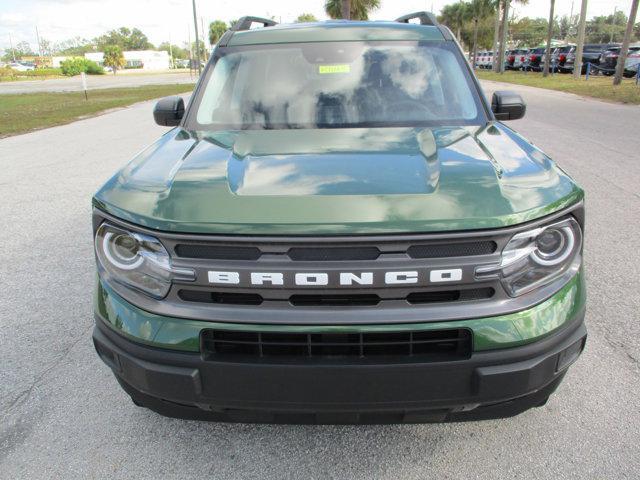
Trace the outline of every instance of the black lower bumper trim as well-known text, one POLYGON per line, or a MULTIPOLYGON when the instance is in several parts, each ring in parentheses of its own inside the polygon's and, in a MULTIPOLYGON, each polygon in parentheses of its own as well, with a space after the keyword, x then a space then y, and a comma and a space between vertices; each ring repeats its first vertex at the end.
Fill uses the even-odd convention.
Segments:
POLYGON ((270 423, 413 423, 476 420, 509 417, 544 403, 562 380, 567 368, 581 353, 587 338, 582 314, 553 334, 532 344, 514 348, 474 353, 468 360, 427 363, 396 364, 264 364, 205 361, 200 355, 151 348, 134 343, 117 334, 98 319, 94 333, 94 344, 99 355, 113 370, 119 382, 136 404, 147 407, 163 415, 186 419, 270 423))

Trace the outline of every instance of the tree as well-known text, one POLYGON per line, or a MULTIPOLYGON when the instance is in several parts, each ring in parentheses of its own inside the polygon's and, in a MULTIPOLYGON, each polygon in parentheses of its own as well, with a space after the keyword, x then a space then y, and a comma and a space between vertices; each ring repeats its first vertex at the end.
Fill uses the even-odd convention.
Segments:
POLYGON ((615 15, 601 16, 597 16, 586 22, 585 31, 585 38, 587 43, 606 43, 610 42, 621 41, 624 36, 628 17, 621 11, 617 11, 615 15))
POLYGON ((511 24, 511 38, 516 47, 534 47, 542 44, 545 40, 548 27, 548 19, 538 18, 533 19, 525 17, 511 24))
POLYGON ((555 0, 550 0, 550 10, 548 26, 548 31, 546 40, 545 63, 543 73, 543 77, 547 77, 549 73, 550 64, 551 60, 551 43, 553 31, 554 18, 554 14, 555 0))
MULTIPOLYGON (((196 43, 195 41, 191 43, 191 51, 196 52, 198 48, 201 52, 201 56, 203 53, 206 57, 206 48, 204 41, 200 40, 196 43)), ((206 58, 205 59, 202 60, 206 60, 206 58)))
POLYGON ((30 43, 23 41, 16 44, 13 49, 14 52, 8 51, 9 57, 15 56, 18 60, 25 56, 34 56, 35 54, 31 48, 30 43))
POLYGON ((496 65, 498 73, 504 73, 504 60, 508 35, 508 29, 509 25, 508 23, 509 11, 511 0, 503 0, 503 6, 502 19, 499 30, 499 47, 496 52, 494 49, 494 65, 496 65))
POLYGON ((585 36, 586 20, 586 16, 587 4, 588 0, 582 0, 579 23, 578 28, 578 38, 576 48, 573 74, 575 79, 580 79, 582 72, 582 60, 585 36))
POLYGON ((473 54, 473 67, 475 70, 478 45, 478 38, 479 22, 492 15, 493 11, 493 2, 490 0, 472 0, 469 6, 469 13, 472 19, 473 25, 473 46, 472 50, 473 54))
POLYGON ((211 22, 209 26, 209 41, 212 46, 216 44, 222 36, 228 29, 227 25, 224 21, 218 20, 214 20, 216 21, 211 22))
POLYGON ((122 50, 119 45, 109 45, 104 47, 104 54, 103 63, 104 65, 112 68, 112 69, 115 76, 117 69, 124 67, 126 63, 122 50))
POLYGON ((295 23, 318 22, 316 21, 318 21, 316 17, 313 14, 309 13, 304 13, 300 15, 299 15, 295 21, 295 23))
POLYGON ((575 15, 571 16, 564 15, 560 19, 558 26, 559 30, 559 37, 566 41, 570 36, 574 36, 577 29, 578 20, 578 16, 575 15))
MULTIPOLYGON (((500 25, 500 47, 498 50, 497 59, 494 48, 494 65, 497 66, 500 73, 504 73, 504 58, 507 47, 507 40, 509 37, 509 8, 511 5, 511 0, 503 0, 503 5, 502 22, 500 25)), ((514 0, 521 5, 527 5, 530 0, 514 0)))
POLYGON ((625 34, 619 56, 617 62, 613 85, 620 85, 623 76, 630 43, 640 0, 633 0, 625 34))
POLYGON ((162 42, 158 47, 158 51, 165 51, 171 54, 174 59, 186 59, 189 57, 189 53, 188 49, 186 49, 174 44, 170 45, 169 42, 162 42))
MULTIPOLYGON (((492 50, 494 53, 498 51, 499 47, 501 26, 502 0, 496 0, 495 4, 494 35, 493 46, 492 50)), ((494 54, 493 58, 492 69, 495 72, 497 69, 497 55, 494 54)))
POLYGON ((24 56, 31 56, 35 55, 31 48, 30 43, 22 41, 18 43, 14 46, 13 50, 9 49, 5 50, 5 55, 2 57, 3 61, 13 61, 14 55, 16 59, 20 59, 24 56))
POLYGON ((112 30, 94 40, 99 50, 101 50, 108 46, 115 45, 120 47, 122 51, 129 50, 141 50, 154 49, 153 44, 150 43, 147 37, 143 32, 136 28, 130 29, 126 27, 122 27, 116 30, 112 30))
POLYGON ((86 53, 98 49, 92 41, 77 36, 72 39, 70 39, 57 43, 53 48, 54 52, 67 56, 82 56, 86 53))
POLYGON ((467 19, 467 8, 468 4, 461 1, 460 2, 447 5, 442 9, 439 21, 448 26, 451 30, 456 32, 456 37, 460 43, 462 42, 461 35, 461 31, 467 19))
POLYGON ((330 18, 335 19, 346 18, 345 12, 349 11, 350 13, 348 19, 355 20, 369 20, 368 16, 370 12, 380 7, 380 0, 326 0, 325 7, 325 11, 330 18), (346 8, 348 4, 348 10, 343 11, 343 4, 346 8))

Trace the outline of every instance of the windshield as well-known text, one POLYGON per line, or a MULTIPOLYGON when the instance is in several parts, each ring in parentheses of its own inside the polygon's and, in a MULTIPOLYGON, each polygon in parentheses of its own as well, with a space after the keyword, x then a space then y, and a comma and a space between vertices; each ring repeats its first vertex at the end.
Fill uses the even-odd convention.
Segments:
POLYGON ((486 123, 487 119, 482 109, 478 95, 461 57, 451 42, 391 42, 387 43, 341 42, 271 45, 229 48, 218 51, 215 63, 208 70, 191 115, 191 128, 202 130, 239 129, 336 128, 345 127, 466 125, 486 123))

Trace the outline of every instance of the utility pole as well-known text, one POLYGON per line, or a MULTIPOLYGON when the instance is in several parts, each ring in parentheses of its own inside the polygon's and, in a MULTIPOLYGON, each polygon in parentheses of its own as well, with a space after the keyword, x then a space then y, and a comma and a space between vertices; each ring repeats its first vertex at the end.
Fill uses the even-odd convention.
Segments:
POLYGON ((632 36, 640 0, 633 0, 632 3, 624 38, 617 62, 613 85, 621 85, 624 70, 629 48, 630 41, 632 36))
POLYGON ((9 33, 10 46, 12 54, 14 64, 16 61, 15 50, 13 46, 11 34, 9 33))
POLYGON ((609 43, 613 43, 613 39, 615 26, 615 17, 617 9, 617 6, 614 6, 614 10, 612 20, 609 43))
POLYGON ((172 49, 171 35, 169 32, 169 48, 170 60, 171 68, 175 69, 175 64, 173 56, 172 49))
POLYGON ((571 34, 571 29, 573 21, 573 16, 574 4, 573 0, 572 0, 570 13, 569 20, 569 24, 563 40, 567 43, 568 43, 568 38, 571 34))
POLYGON ((207 42, 207 36, 206 31, 204 25, 203 17, 201 15, 200 19, 201 21, 202 35, 202 39, 205 51, 203 53, 203 60, 205 63, 208 57, 206 48, 207 42))
POLYGON ((192 76, 193 66, 193 50, 192 46, 190 32, 190 28, 188 24, 188 30, 187 28, 188 34, 188 39, 189 59, 189 69, 190 77, 192 76))
POLYGON ((549 22, 547 36, 547 41, 545 55, 545 64, 543 72, 543 77, 547 77, 549 73, 551 58, 551 44, 553 27, 554 19, 554 14, 555 0, 550 0, 550 9, 549 22))
POLYGON ((42 45, 40 39, 37 25, 35 26, 37 42, 38 44, 39 60, 42 61, 43 57, 42 45))
POLYGON ((201 72, 200 55, 200 51, 198 27, 197 17, 196 6, 195 0, 192 0, 193 15, 195 31, 196 53, 196 58, 198 74, 200 76, 201 72))
POLYGON ((582 72, 582 65, 584 44, 585 34, 586 20, 587 6, 588 0, 582 0, 579 23, 578 28, 578 37, 575 55, 574 68, 573 74, 575 79, 580 79, 582 72))

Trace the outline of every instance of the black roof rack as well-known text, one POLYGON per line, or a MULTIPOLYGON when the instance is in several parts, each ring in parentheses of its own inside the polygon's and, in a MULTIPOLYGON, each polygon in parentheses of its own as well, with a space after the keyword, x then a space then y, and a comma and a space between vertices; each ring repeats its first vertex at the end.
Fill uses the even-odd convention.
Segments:
POLYGON ((275 26, 278 23, 272 20, 259 17, 248 16, 244 16, 239 19, 233 26, 230 30, 233 31, 243 31, 251 29, 252 24, 257 23, 261 24, 265 27, 275 26))
POLYGON ((421 11, 402 16, 396 19, 395 22, 406 23, 410 23, 410 20, 419 19, 421 25, 438 26, 439 24, 434 14, 425 11, 421 11))

